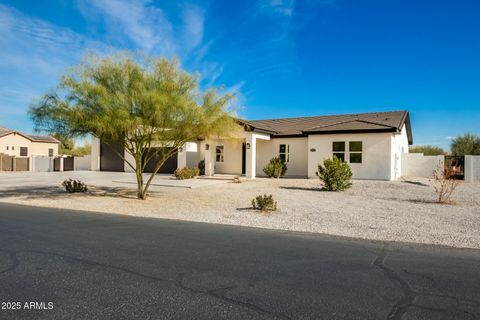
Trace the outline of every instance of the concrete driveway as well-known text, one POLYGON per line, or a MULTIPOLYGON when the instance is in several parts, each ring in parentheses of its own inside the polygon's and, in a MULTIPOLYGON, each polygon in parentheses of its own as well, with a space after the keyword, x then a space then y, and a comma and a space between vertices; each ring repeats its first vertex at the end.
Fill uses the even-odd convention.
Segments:
POLYGON ((139 218, 0 204, 0 297, 3 302, 20 302, 20 310, 0 309, 0 319, 436 319, 480 319, 480 250, 456 250, 438 247, 393 245, 387 243, 337 239, 326 236, 156 219, 139 218), (39 309, 25 309, 25 302, 38 302, 39 309))
MULTIPOLYGON (((60 186, 63 181, 69 178, 78 179, 91 186, 104 187, 131 188, 136 190, 136 178, 134 173, 120 172, 86 171, 69 171, 65 172, 0 172, 0 189, 23 188, 44 186, 45 187, 60 186)), ((165 188, 177 187, 178 188, 195 188, 230 182, 233 177, 227 175, 208 178, 200 178, 184 180, 176 180, 171 174, 157 174, 152 182, 150 190, 153 191, 165 188)), ((151 174, 144 174, 144 181, 149 178, 151 174)))

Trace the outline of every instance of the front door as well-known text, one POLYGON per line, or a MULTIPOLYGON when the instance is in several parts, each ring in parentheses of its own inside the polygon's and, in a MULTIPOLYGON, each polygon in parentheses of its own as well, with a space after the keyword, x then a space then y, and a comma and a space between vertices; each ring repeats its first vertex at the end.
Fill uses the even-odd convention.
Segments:
POLYGON ((243 175, 246 174, 246 143, 242 143, 242 173, 243 175))

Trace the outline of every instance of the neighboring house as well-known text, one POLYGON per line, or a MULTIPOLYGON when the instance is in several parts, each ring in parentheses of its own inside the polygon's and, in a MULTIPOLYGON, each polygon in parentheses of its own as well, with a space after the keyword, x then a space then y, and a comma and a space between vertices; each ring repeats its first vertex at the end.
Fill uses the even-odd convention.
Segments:
MULTIPOLYGON (((229 174, 245 174, 248 179, 264 175, 262 170, 271 158, 279 156, 287 162, 288 169, 285 177, 315 177, 318 166, 326 158, 339 157, 350 164, 355 179, 395 180, 401 176, 401 153, 408 153, 408 148, 413 142, 409 115, 408 111, 395 111, 357 114, 290 118, 263 120, 237 120, 244 128, 243 136, 233 139, 212 139, 190 142, 168 161, 162 172, 171 174, 177 167, 196 166, 200 160, 205 160, 206 176, 216 173, 229 174)), ((131 169, 98 139, 94 139, 92 146, 92 170, 130 171, 131 169)), ((124 152, 118 147, 118 152, 124 152)))
POLYGON ((28 135, 24 133, 3 127, 0 127, 0 153, 12 156, 20 157, 43 156, 48 156, 52 157, 58 155, 58 151, 59 141, 53 137, 47 136, 28 135))

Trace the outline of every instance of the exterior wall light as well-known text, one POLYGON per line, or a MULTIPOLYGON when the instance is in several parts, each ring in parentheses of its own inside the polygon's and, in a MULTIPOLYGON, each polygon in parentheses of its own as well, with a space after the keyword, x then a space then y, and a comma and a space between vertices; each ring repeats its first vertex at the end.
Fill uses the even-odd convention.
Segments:
POLYGON ((250 149, 251 146, 250 143, 246 143, 246 149, 250 149))
POLYGON ((205 145, 205 150, 209 150, 210 145, 208 144, 205 145))
POLYGON ((311 152, 316 152, 316 149, 315 148, 311 148, 310 151, 311 152))

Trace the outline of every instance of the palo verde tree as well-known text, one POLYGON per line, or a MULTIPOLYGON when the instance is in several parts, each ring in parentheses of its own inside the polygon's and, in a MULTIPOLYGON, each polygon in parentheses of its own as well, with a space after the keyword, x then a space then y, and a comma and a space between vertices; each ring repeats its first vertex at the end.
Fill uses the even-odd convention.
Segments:
POLYGON ((480 155, 480 137, 470 133, 466 133, 462 136, 457 137, 452 141, 451 148, 452 154, 457 156, 468 155, 480 155))
POLYGON ((177 61, 122 53, 102 58, 95 56, 88 57, 85 62, 73 68, 62 77, 58 86, 54 92, 43 96, 41 100, 30 108, 30 114, 37 131, 56 132, 71 136, 83 136, 90 134, 111 146, 122 145, 127 156, 114 150, 136 173, 138 199, 146 199, 148 189, 155 175, 167 160, 189 141, 214 136, 226 136, 238 127, 227 109, 232 99, 230 94, 221 95, 213 88, 201 93, 198 87, 198 78, 181 69, 177 61), (152 174, 144 181, 143 173, 149 161, 155 161, 152 174))

